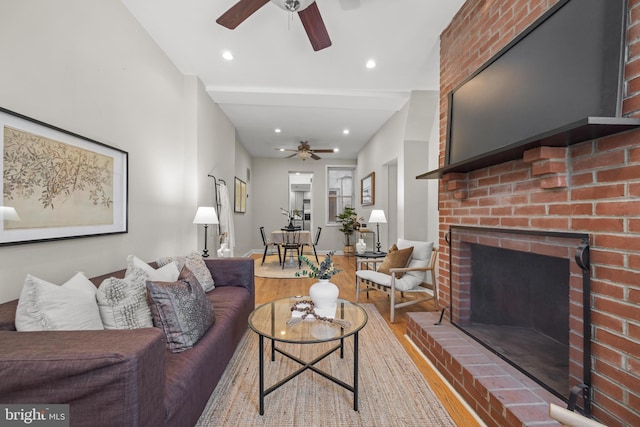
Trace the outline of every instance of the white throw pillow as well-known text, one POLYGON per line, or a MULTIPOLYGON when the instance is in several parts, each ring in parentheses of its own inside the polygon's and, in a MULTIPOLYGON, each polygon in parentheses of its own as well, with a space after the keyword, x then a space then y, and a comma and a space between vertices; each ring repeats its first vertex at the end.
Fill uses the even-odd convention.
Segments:
POLYGON ((105 279, 98 289, 96 296, 102 321, 105 329, 134 329, 148 327, 153 327, 151 313, 147 301, 146 283, 148 276, 144 270, 136 267, 123 279, 112 277, 105 279))
POLYGON ((78 273, 62 285, 53 284, 28 274, 25 279, 17 307, 15 323, 17 331, 71 330, 98 330, 103 328, 96 299, 96 288, 83 273, 78 273))
POLYGON ((156 262, 160 266, 164 266, 172 262, 175 262, 179 271, 181 271, 186 266, 195 276, 201 285, 205 292, 209 292, 215 288, 215 284, 210 271, 206 265, 202 256, 197 252, 193 251, 185 256, 162 257, 156 262))
POLYGON ((129 255, 127 258, 127 268, 125 273, 125 277, 131 275, 135 268, 142 269, 148 276, 148 280, 168 282, 175 282, 180 274, 175 262, 172 262, 157 269, 155 269, 139 258, 133 255, 129 255))

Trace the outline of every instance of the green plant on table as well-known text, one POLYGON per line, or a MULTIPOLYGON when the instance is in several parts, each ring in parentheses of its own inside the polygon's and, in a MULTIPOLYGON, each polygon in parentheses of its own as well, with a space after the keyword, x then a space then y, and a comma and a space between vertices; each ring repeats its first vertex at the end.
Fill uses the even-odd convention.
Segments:
POLYGON ((295 275, 297 277, 308 276, 306 277, 321 279, 330 279, 334 275, 340 272, 342 270, 337 269, 334 264, 332 258, 333 252, 329 252, 325 257, 325 259, 317 266, 310 260, 304 256, 300 256, 299 259, 308 266, 308 270, 304 269, 300 272, 296 272, 295 275))

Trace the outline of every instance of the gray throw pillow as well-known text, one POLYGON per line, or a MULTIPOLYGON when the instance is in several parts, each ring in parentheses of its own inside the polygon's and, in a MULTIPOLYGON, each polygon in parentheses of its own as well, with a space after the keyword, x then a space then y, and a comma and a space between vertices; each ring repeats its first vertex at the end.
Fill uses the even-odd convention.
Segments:
POLYGON ((170 351, 176 353, 186 350, 194 346, 214 322, 214 313, 212 305, 194 274, 185 266, 181 272, 176 282, 146 281, 150 307, 155 326, 161 328, 165 334, 167 341, 167 346, 170 351))

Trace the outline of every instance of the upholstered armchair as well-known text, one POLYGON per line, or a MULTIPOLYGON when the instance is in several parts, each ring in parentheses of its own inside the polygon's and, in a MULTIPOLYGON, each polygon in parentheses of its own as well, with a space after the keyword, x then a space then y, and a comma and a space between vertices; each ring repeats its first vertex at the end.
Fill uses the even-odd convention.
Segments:
POLYGON ((368 297, 369 291, 374 290, 385 292, 390 297, 390 322, 395 323, 395 309, 433 299, 437 310, 438 308, 438 286, 435 271, 438 250, 434 246, 433 242, 414 241, 399 239, 384 259, 360 259, 356 273, 356 302, 359 302, 359 296, 361 292, 366 292, 368 297), (371 265, 375 265, 375 269, 370 269, 371 265), (399 297, 395 293, 399 293, 399 297))

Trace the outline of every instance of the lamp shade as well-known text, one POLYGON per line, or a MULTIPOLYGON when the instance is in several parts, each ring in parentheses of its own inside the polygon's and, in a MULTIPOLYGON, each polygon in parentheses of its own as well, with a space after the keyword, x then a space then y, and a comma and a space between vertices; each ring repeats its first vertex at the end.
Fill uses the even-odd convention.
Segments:
POLYGON ((193 221, 194 224, 218 224, 219 220, 214 207, 199 207, 193 221))
POLYGON ((0 221, 19 221, 21 220, 15 209, 15 208, 8 206, 0 206, 0 221))
POLYGON ((383 210, 372 210, 369 220, 369 223, 387 223, 387 221, 383 210))

